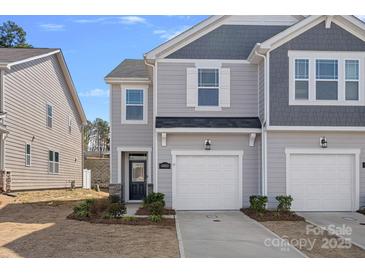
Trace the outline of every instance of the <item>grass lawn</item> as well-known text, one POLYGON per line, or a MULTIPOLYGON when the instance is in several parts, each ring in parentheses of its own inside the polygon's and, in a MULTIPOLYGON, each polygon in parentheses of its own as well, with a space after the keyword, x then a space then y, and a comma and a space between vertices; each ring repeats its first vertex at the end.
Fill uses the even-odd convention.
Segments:
POLYGON ((91 198, 102 199, 109 195, 104 192, 98 192, 91 190, 79 189, 75 190, 54 190, 19 192, 16 198, 0 195, 0 257, 132 257, 179 257, 178 245, 176 237, 175 227, 171 226, 166 227, 157 225, 139 226, 112 224, 97 224, 72 220, 66 218, 72 211, 73 206, 79 201, 91 198))

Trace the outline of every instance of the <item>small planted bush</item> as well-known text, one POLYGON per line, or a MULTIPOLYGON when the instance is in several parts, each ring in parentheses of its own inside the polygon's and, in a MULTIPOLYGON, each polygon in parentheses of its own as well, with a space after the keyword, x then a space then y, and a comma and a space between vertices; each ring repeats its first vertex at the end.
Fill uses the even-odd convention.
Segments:
POLYGON ((90 206, 89 211, 91 216, 100 216, 109 206, 110 202, 106 199, 102 199, 98 200, 94 200, 94 201, 90 206))
POLYGON ((88 199, 82 202, 78 205, 74 207, 73 211, 76 216, 80 218, 86 217, 90 217, 90 210, 91 206, 95 203, 95 200, 93 199, 88 199))
POLYGON ((126 216, 122 217, 122 220, 128 222, 132 222, 137 220, 137 218, 133 216, 126 216))
POLYGON ((149 218, 150 221, 155 222, 156 222, 156 223, 161 221, 162 219, 161 215, 150 215, 149 218))
POLYGON ((279 203, 277 207, 277 210, 280 212, 288 212, 290 211, 293 199, 289 194, 289 196, 283 195, 279 196, 277 196, 276 199, 279 203))
POLYGON ((110 218, 120 218, 125 214, 127 210, 125 204, 121 203, 111 203, 108 208, 107 212, 107 216, 110 218))
POLYGON ((110 203, 119 203, 121 200, 120 196, 118 195, 110 195, 109 197, 110 203))
POLYGON ((151 193, 146 196, 143 201, 143 205, 144 207, 148 207, 148 205, 153 203, 156 202, 161 202, 163 204, 163 208, 165 205, 164 196, 166 196, 162 193, 156 192, 152 193, 151 193))
POLYGON ((154 202, 153 202, 149 204, 148 204, 147 208, 148 208, 151 214, 151 215, 155 215, 162 216, 164 207, 164 203, 161 201, 156 201, 154 202))
POLYGON ((255 211, 261 213, 265 212, 266 208, 266 203, 267 205, 268 200, 267 196, 256 195, 252 195, 251 197, 250 195, 250 208, 255 211))

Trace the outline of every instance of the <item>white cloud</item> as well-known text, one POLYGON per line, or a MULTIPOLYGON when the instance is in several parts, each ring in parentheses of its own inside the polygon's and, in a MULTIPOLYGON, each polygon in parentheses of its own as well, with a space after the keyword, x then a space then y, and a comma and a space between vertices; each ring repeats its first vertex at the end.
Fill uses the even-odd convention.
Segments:
POLYGON ((158 29, 153 31, 153 34, 157 35, 161 38, 167 40, 168 40, 178 35, 188 29, 191 26, 183 26, 177 29, 171 29, 167 30, 163 29, 158 29))
POLYGON ((79 96, 82 97, 107 97, 109 96, 109 92, 108 90, 104 90, 99 88, 97 88, 84 92, 79 93, 79 96))
POLYGON ((73 22, 82 24, 93 23, 98 23, 103 22, 109 19, 106 17, 96 17, 98 18, 83 19, 79 19, 73 20, 73 22))
POLYGON ((138 24, 143 24, 147 23, 146 19, 142 17, 136 16, 121 16, 123 17, 119 17, 120 23, 123 24, 129 25, 138 24))
POLYGON ((65 26, 61 24, 57 24, 50 23, 46 24, 41 24, 39 25, 42 30, 47 31, 61 31, 65 30, 65 26))

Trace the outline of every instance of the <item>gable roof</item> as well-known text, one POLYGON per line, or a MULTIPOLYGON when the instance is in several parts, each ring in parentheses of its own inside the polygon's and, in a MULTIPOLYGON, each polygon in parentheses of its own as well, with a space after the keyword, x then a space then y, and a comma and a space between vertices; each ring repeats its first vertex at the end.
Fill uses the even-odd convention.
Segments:
POLYGON ((145 65, 144 60, 138 59, 125 59, 106 76, 105 78, 131 78, 129 77, 136 78, 149 78, 149 76, 148 67, 145 65))
POLYGON ((11 67, 20 64, 28 62, 55 54, 59 63, 67 84, 71 93, 71 96, 75 104, 77 110, 80 116, 81 121, 84 126, 87 122, 86 116, 83 109, 76 90, 65 60, 63 55, 60 49, 50 48, 0 48, 0 68, 11 70, 11 67))
POLYGON ((16 62, 35 57, 51 53, 52 54, 59 51, 59 49, 53 48, 0 48, 0 64, 4 64, 3 65, 16 62))
MULTIPOLYGON (((191 43, 195 40, 212 31, 226 22, 234 16, 228 15, 220 15, 218 16, 210 16, 205 20, 195 25, 182 33, 160 45, 143 55, 146 60, 154 59, 158 58, 164 58, 171 53, 176 50, 191 43)), ((292 15, 293 19, 298 20, 302 20, 305 16, 296 15, 292 15)), ((250 22, 246 25, 254 25, 254 23, 250 22)), ((230 22, 229 24, 232 25, 238 24, 230 22)), ((266 25, 272 25, 270 22, 266 25)))
POLYGON ((344 16, 340 15, 336 16, 324 15, 312 15, 297 23, 277 34, 265 41, 261 43, 257 43, 250 53, 248 60, 254 62, 256 61, 258 56, 276 48, 282 45, 288 41, 294 38, 317 25, 325 20, 326 27, 330 28, 332 22, 351 33, 355 36, 364 41, 365 41, 365 23, 358 19, 354 16, 344 16))

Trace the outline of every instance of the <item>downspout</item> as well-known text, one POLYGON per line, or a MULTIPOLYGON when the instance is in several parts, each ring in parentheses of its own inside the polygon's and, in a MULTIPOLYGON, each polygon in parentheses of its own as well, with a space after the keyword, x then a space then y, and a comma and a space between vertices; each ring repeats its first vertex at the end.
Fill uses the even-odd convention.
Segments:
POLYGON ((156 93, 157 87, 157 78, 156 65, 155 65, 148 63, 146 58, 144 58, 144 61, 145 65, 151 67, 153 71, 153 78, 152 83, 153 95, 153 138, 152 151, 154 159, 154 161, 152 161, 153 177, 153 192, 158 192, 157 182, 158 180, 158 172, 157 167, 158 157, 157 153, 158 141, 155 124, 156 124, 157 102, 157 91, 156 93))
POLYGON ((262 170, 261 175, 262 179, 261 186, 261 194, 265 196, 267 196, 267 132, 266 128, 267 120, 267 113, 268 111, 267 106, 268 84, 268 64, 266 56, 257 52, 257 50, 255 50, 255 54, 258 56, 262 57, 264 60, 264 119, 262 125, 261 144, 262 142, 262 170))

